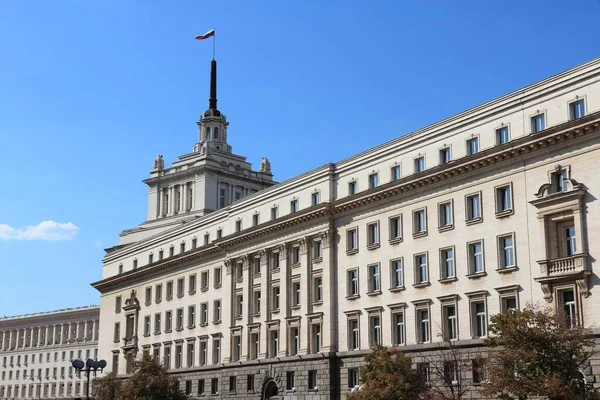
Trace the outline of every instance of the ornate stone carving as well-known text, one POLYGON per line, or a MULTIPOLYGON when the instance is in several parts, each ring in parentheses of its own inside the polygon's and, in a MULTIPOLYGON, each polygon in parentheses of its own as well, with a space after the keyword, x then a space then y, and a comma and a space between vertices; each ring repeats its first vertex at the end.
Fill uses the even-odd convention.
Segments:
POLYGON ((164 168, 164 163, 163 156, 158 154, 154 161, 153 170, 154 171, 162 171, 164 168))
POLYGON ((542 291, 544 295, 544 299, 549 303, 551 303, 553 301, 552 290, 552 285, 549 283, 542 283, 541 286, 542 291))
POLYGON ((260 172, 271 173, 271 165, 267 157, 263 157, 260 166, 260 172))

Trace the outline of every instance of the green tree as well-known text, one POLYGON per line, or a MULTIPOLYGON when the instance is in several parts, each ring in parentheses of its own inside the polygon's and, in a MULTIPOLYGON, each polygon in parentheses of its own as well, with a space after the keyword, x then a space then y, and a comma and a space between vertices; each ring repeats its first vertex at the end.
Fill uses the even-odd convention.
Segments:
POLYGON ((485 343, 492 348, 487 361, 487 382, 483 385, 482 394, 505 400, 539 397, 551 400, 583 400, 600 399, 599 395, 586 381, 582 372, 588 365, 593 354, 595 341, 591 332, 579 326, 572 327, 562 314, 547 308, 528 306, 523 310, 502 314, 497 314, 492 317, 489 329, 490 336, 485 343))
POLYGON ((98 377, 93 379, 93 395, 95 400, 114 400, 119 399, 119 393, 121 386, 121 381, 114 372, 111 372, 106 375, 102 377, 98 377))
POLYGON ((423 376, 412 367, 412 359, 396 348, 389 349, 378 345, 372 348, 371 352, 365 356, 366 365, 360 366, 361 385, 360 389, 348 395, 348 400, 418 400, 427 398, 428 389, 423 376))

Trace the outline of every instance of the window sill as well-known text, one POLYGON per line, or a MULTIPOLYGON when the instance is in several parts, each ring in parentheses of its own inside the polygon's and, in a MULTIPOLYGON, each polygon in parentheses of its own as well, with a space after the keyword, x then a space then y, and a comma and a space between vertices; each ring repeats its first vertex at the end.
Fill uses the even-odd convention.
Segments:
POLYGON ((243 281, 243 277, 241 278, 237 277, 239 278, 236 278, 236 282, 238 283, 242 283, 243 281))
POLYGON ((156 336, 161 334, 160 330, 159 332, 154 332, 155 337, 156 336))
POLYGON ((278 273, 280 272, 280 268, 274 268, 276 269, 272 269, 272 272, 273 274, 278 273))
POLYGON ((212 287, 214 287, 214 289, 217 289, 221 288, 222 285, 220 284, 216 284, 212 287))
POLYGON ((157 299, 156 301, 155 299, 155 304, 160 304, 162 301, 162 299, 157 299))
POLYGON ((216 320, 211 322, 216 325, 218 324, 220 324, 223 322, 220 320, 216 320))
POLYGON ((243 318, 243 316, 241 315, 237 316, 236 317, 235 315, 234 320, 242 320, 243 318))
POLYGON ((189 295, 192 295, 196 294, 196 290, 193 290, 188 292, 189 295))
MULTIPOLYGON (((119 340, 113 340, 113 343, 118 343, 121 341, 119 340)), ((10 365, 11 367, 14 365, 10 365)))
POLYGON ((146 301, 145 304, 145 306, 150 306, 152 303, 150 301, 146 301))
POLYGON ((380 244, 378 243, 375 243, 371 244, 367 246, 367 250, 374 250, 380 247, 380 244))
POLYGON ((398 287, 390 288, 389 291, 393 293, 397 293, 405 290, 405 286, 400 286, 398 287))
POLYGON ((274 314, 278 314, 280 311, 280 309, 278 308, 276 309, 271 310, 271 313, 274 314))
POLYGON ((507 267, 496 269, 497 272, 501 274, 506 274, 511 273, 518 270, 519 269, 516 265, 514 266, 507 267))
POLYGON ((195 325, 188 325, 187 328, 190 329, 194 329, 195 327, 195 325))
POLYGON ((487 276, 487 272, 483 271, 484 272, 479 272, 466 275, 468 279, 477 279, 482 277, 487 276))
POLYGON ((166 299, 168 301, 172 300, 173 298, 173 296, 167 296, 166 299))
POLYGON ((256 279, 261 277, 261 273, 257 273, 253 274, 253 279, 256 279))
POLYGON ((170 329, 165 329, 164 333, 170 333, 173 331, 170 329))
POLYGON ((299 305, 294 305, 290 307, 290 310, 298 310, 302 307, 299 305))
POLYGON ((207 287, 203 287, 199 290, 201 290, 201 292, 206 292, 210 289, 207 287))
POLYGON ((349 255, 353 255, 358 253, 358 249, 349 249, 351 250, 346 250, 346 254, 349 255))
POLYGON ((314 258, 312 261, 312 263, 320 263, 324 260, 323 259, 322 257, 316 257, 318 258, 314 258))
POLYGON ((257 313, 253 313, 252 316, 253 318, 257 318, 260 317, 261 313, 259 312, 255 312, 257 313))
POLYGON ((151 336, 150 333, 144 333, 144 335, 142 336, 146 337, 150 337, 151 336))
POLYGON ((458 278, 454 276, 455 277, 451 277, 440 279, 437 281, 443 284, 445 284, 457 281, 458 279, 458 278))
POLYGON ((465 223, 467 226, 472 225, 483 222, 483 218, 481 217, 476 217, 471 219, 465 220, 465 223))
POLYGON ((420 282, 422 283, 418 283, 411 285, 415 288, 421 288, 426 287, 431 285, 431 283, 429 282, 420 282))
POLYGON ((302 265, 301 264, 300 262, 296 262, 292 264, 291 267, 292 268, 298 268, 302 265))
POLYGON ((501 218, 509 217, 509 216, 514 214, 514 210, 512 209, 508 209, 510 210, 505 210, 500 212, 496 212, 495 214, 496 218, 500 219, 501 218))
POLYGON ((183 298, 184 297, 184 293, 179 293, 177 296, 177 298, 183 298))
POLYGON ((319 306, 323 305, 323 301, 322 300, 319 300, 312 302, 312 305, 315 306, 319 306))
POLYGON ((421 238, 427 236, 427 231, 423 231, 421 232, 413 233, 413 237, 414 239, 421 238))
POLYGON ((438 227, 438 232, 442 233, 443 232, 449 231, 454 229, 454 225, 452 224, 448 225, 446 225, 444 226, 438 227))
POLYGON ((355 295, 346 296, 346 299, 349 300, 354 300, 360 298, 360 295, 357 294, 355 295))
POLYGON ((308 392, 311 393, 317 393, 318 391, 318 389, 316 388, 315 388, 308 389, 308 392))
POLYGON ((398 237, 398 238, 389 239, 389 244, 393 245, 396 244, 400 243, 404 240, 403 239, 402 237, 398 237))
POLYGON ((382 294, 381 290, 374 290, 376 291, 371 291, 366 293, 368 296, 373 297, 371 296, 376 296, 382 294))
POLYGON ((182 331, 183 331, 183 327, 179 327, 175 329, 175 330, 179 332, 182 331))

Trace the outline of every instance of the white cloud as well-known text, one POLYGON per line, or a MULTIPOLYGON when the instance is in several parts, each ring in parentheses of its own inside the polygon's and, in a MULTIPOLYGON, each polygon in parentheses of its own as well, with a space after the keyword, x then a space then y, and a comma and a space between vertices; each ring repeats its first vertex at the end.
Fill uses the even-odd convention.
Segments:
POLYGON ((61 223, 49 220, 50 221, 44 221, 38 224, 19 228, 12 227, 5 224, 0 224, 0 240, 34 240, 57 241, 73 240, 79 231, 79 228, 71 222, 61 223))

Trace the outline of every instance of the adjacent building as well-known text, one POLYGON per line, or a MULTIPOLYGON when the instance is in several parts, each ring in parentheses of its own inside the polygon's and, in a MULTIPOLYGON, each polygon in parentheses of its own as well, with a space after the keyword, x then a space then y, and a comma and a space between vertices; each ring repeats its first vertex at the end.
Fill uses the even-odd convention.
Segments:
MULTIPOLYGON (((212 63, 210 107, 199 120, 199 138, 192 151, 167 168, 159 156, 149 179, 148 221, 123 232, 118 245, 106 251, 102 279, 92 285, 101 292, 99 351, 109 362, 108 369, 123 375, 131 372, 132 360, 145 351, 159 358, 180 380, 183 390, 194 396, 229 398, 340 398, 361 383, 357 367, 373 343, 400 347, 414 355, 419 368, 428 375, 427 355, 444 337, 459 347, 482 347, 491 315, 540 301, 566 313, 570 324, 594 327, 600 322, 600 310, 593 306, 600 231, 600 63, 597 59, 336 163, 327 164, 276 185, 267 158, 255 172, 243 157, 232 154, 224 115, 216 108, 216 61, 212 63)), ((455 377, 472 388, 474 398, 481 375, 476 367, 455 377)))
POLYGON ((0 399, 64 399, 85 396, 87 388, 87 381, 83 375, 78 375, 71 365, 71 360, 94 358, 98 356, 99 306, 88 306, 54 311, 0 318, 0 399))

